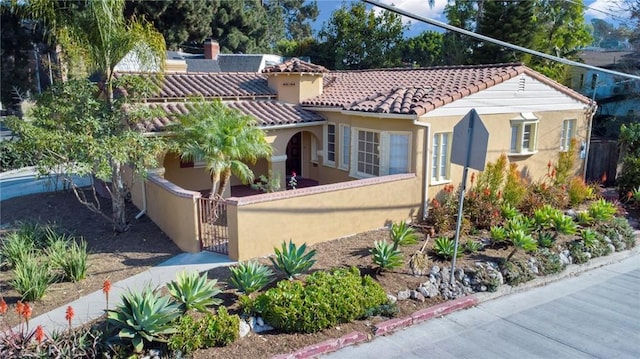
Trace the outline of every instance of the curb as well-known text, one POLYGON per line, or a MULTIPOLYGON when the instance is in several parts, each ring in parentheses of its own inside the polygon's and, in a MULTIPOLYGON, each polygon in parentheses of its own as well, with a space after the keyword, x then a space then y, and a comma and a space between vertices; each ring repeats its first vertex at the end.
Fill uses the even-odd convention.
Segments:
MULTIPOLYGON (((379 323, 374 326, 374 336, 382 336, 413 325, 438 317, 444 316, 459 310, 470 308, 484 302, 508 295, 523 292, 529 289, 538 287, 570 277, 577 276, 584 272, 621 261, 631 257, 640 255, 640 243, 633 248, 620 252, 615 252, 607 256, 594 258, 583 264, 573 264, 568 266, 560 273, 553 275, 537 278, 518 286, 502 285, 497 292, 476 293, 420 310, 415 312, 409 316, 401 318, 396 318, 379 323)), ((293 353, 274 356, 271 359, 305 359, 336 351, 348 346, 364 343, 369 340, 369 336, 361 332, 355 331, 336 339, 331 339, 302 348, 293 353)), ((635 231, 637 241, 640 241, 640 230, 635 231)))
POLYGON ((317 344, 311 345, 303 348, 293 353, 287 354, 283 354, 272 357, 272 359, 304 359, 313 357, 317 355, 333 352, 348 346, 365 342, 369 339, 366 334, 356 331, 355 331, 336 339, 330 339, 317 344))

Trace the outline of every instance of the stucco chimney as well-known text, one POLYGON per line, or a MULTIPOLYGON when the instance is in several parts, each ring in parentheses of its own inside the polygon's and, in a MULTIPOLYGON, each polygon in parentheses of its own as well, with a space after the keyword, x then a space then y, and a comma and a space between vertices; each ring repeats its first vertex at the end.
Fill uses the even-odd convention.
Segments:
POLYGON ((220 51, 220 47, 218 42, 210 39, 206 39, 204 43, 204 51, 205 59, 217 60, 218 55, 220 51))

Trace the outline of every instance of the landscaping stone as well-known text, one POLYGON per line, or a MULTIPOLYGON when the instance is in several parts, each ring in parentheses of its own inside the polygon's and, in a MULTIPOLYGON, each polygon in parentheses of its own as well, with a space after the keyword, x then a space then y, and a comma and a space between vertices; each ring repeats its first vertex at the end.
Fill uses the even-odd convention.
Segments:
POLYGON ((267 323, 265 323, 262 317, 257 317, 253 318, 253 316, 251 319, 250 326, 252 330, 256 333, 260 333, 273 330, 275 329, 272 326, 267 323))
POLYGON ((409 299, 411 296, 411 291, 407 289, 408 290, 399 291, 397 297, 398 301, 399 299, 400 301, 409 299))
POLYGON ((390 294, 387 294, 387 297, 390 303, 390 304, 394 304, 396 303, 398 299, 397 297, 390 294))
POLYGON ((425 296, 418 291, 416 290, 412 290, 411 293, 411 299, 421 302, 424 302, 425 300, 425 296))
POLYGON ((251 330, 250 324, 248 323, 244 320, 240 320, 239 325, 239 334, 240 338, 242 338, 248 335, 251 330))
POLYGON ((434 265, 431 269, 430 274, 435 275, 439 273, 440 271, 440 267, 436 265, 434 265))

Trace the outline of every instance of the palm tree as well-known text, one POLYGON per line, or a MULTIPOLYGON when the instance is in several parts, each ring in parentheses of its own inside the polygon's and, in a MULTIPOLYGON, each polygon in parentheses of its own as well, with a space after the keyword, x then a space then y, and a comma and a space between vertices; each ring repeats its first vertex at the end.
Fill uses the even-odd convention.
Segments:
POLYGON ((264 158, 271 154, 271 146, 267 143, 263 131, 257 127, 255 119, 236 110, 231 109, 224 105, 220 99, 208 102, 201 101, 194 103, 188 114, 178 116, 178 121, 173 128, 177 134, 174 138, 174 147, 180 155, 182 159, 192 161, 196 159, 204 161, 212 179, 211 198, 221 197, 232 174, 236 175, 243 183, 251 183, 255 176, 246 163, 254 164, 258 158, 264 158))

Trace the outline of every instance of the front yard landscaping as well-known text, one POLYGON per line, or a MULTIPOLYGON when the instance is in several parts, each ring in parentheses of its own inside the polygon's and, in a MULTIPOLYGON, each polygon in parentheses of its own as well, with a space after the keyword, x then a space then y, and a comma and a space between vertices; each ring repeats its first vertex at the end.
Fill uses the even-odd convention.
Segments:
MULTIPOLYGON (((306 247, 302 240, 284 241, 272 257, 255 259, 230 268, 222 267, 203 273, 184 273, 165 288, 137 288, 126 295, 122 304, 111 309, 103 319, 82 328, 70 328, 57 337, 48 337, 36 328, 28 328, 25 319, 53 308, 46 298, 61 297, 54 284, 46 291, 43 300, 23 304, 23 294, 14 289, 15 269, 21 261, 6 260, 12 231, 2 236, 3 260, 0 282, 6 306, 0 302, 3 325, 9 327, 22 323, 23 331, 5 333, 0 342, 0 357, 21 357, 30 353, 59 350, 75 357, 90 357, 108 354, 112 357, 142 357, 156 354, 162 357, 225 358, 249 357, 264 358, 294 351, 307 345, 342 336, 355 330, 370 334, 376 324, 393 317, 405 317, 418 310, 477 292, 494 291, 504 285, 518 285, 534 278, 560 272, 569 264, 582 264, 593 258, 633 248, 638 240, 627 218, 637 225, 639 203, 628 195, 620 202, 603 199, 601 187, 567 176, 562 180, 556 165, 550 165, 548 177, 529 183, 515 175, 518 169, 500 160, 489 165, 485 172, 473 176, 466 196, 461 239, 455 269, 451 274, 451 259, 454 255, 454 233, 458 193, 454 187, 446 186, 438 198, 431 202, 429 222, 410 226, 397 222, 389 229, 382 229, 306 247)), ((102 289, 106 279, 116 282, 119 269, 127 268, 128 258, 119 258, 120 266, 106 271, 103 262, 115 259, 98 250, 97 238, 82 232, 87 222, 57 221, 59 233, 75 233, 74 242, 87 243, 87 278, 65 283, 65 290, 88 292, 102 289)), ((165 251, 146 256, 145 265, 164 258, 172 251, 169 245, 165 251)), ((142 252, 146 242, 150 248, 157 239, 146 237, 132 244, 142 252)), ((3 202, 3 210, 23 204, 17 200, 3 202)), ((133 232, 100 239, 117 241, 133 232)), ((67 317, 73 317, 73 308, 68 308, 67 317)), ((56 301, 55 306, 64 305, 65 301, 56 301)), ((64 194, 51 195, 63 200, 64 194)), ((13 219, 37 219, 25 216, 13 219)), ((42 215, 41 221, 52 220, 42 215)))

